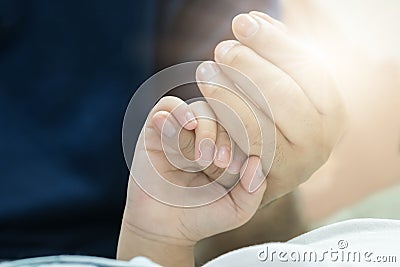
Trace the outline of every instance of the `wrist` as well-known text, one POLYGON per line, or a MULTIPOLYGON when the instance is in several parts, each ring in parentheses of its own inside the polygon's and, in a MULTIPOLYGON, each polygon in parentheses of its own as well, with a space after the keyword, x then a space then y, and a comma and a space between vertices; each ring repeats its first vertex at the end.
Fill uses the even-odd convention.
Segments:
POLYGON ((180 240, 176 240, 169 238, 149 234, 142 231, 134 226, 123 220, 120 235, 118 247, 117 258, 121 260, 129 260, 137 256, 143 256, 148 258, 156 263, 166 267, 171 266, 178 267, 183 266, 187 267, 194 266, 194 243, 190 241, 180 240))

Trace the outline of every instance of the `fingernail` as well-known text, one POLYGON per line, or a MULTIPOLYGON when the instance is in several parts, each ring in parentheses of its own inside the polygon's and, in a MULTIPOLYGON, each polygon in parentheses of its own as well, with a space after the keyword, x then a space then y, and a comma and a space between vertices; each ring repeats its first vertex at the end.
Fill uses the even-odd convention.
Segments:
POLYGON ((247 38, 251 36, 257 32, 259 28, 259 25, 256 20, 249 15, 247 14, 241 14, 237 16, 236 16, 233 21, 233 27, 235 31, 238 35, 240 35, 245 38, 247 38))
POLYGON ((200 146, 200 154, 201 152, 199 164, 204 164, 204 166, 208 166, 214 159, 214 155, 215 151, 213 142, 207 139, 201 141, 200 146))
POLYGON ((261 11, 252 11, 248 13, 251 15, 252 15, 253 18, 259 22, 262 22, 270 24, 273 23, 273 20, 268 14, 260 12, 261 11))
POLYGON ((230 49, 238 44, 238 42, 234 41, 225 41, 218 44, 215 50, 215 56, 218 61, 222 61, 222 60, 227 53, 228 53, 230 49))
POLYGON ((236 174, 240 173, 242 167, 242 163, 239 159, 235 159, 235 157, 230 164, 227 169, 227 172, 231 174, 236 174))
POLYGON ((196 121, 194 114, 190 111, 185 114, 185 118, 187 123, 186 124, 186 128, 190 129, 190 130, 194 129, 197 125, 197 119, 196 121))
POLYGON ((160 121, 155 122, 156 126, 163 135, 170 138, 174 137, 176 133, 176 129, 175 128, 171 122, 167 120, 160 120, 160 121))
POLYGON ((218 75, 219 70, 215 63, 207 62, 203 62, 199 67, 197 72, 197 76, 200 81, 208 81, 212 79, 217 73, 218 75))
POLYGON ((218 148, 216 157, 216 161, 217 161, 224 164, 223 165, 227 166, 229 163, 230 155, 230 151, 229 147, 225 146, 222 146, 218 148))
POLYGON ((265 176, 263 173, 262 167, 260 163, 257 168, 253 178, 250 184, 249 189, 249 193, 253 193, 254 192, 260 187, 263 182, 265 178, 265 176))

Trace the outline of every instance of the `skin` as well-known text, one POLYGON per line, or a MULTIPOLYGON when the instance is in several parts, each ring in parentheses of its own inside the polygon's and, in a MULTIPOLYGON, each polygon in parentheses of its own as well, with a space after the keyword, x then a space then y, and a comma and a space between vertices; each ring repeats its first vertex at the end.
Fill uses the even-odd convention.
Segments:
MULTIPOLYGON (((307 49, 300 46, 287 35, 286 27, 280 22, 260 12, 250 12, 250 16, 260 25, 260 29, 251 36, 245 37, 240 35, 241 28, 248 28, 243 22, 244 15, 240 15, 234 19, 232 26, 235 35, 241 43, 230 41, 219 44, 215 52, 215 61, 237 67, 245 74, 251 76, 261 89, 266 88, 271 82, 261 80, 265 75, 260 78, 256 77, 259 69, 265 71, 271 68, 271 63, 298 83, 287 91, 280 90, 274 95, 272 91, 263 90, 271 105, 276 119, 278 135, 277 151, 274 163, 267 179, 267 191, 264 197, 262 206, 251 221, 237 230, 230 231, 203 241, 199 245, 199 262, 205 262, 228 251, 252 244, 259 244, 271 241, 285 241, 305 231, 305 215, 298 213, 299 199, 298 194, 291 194, 278 198, 284 193, 302 182, 324 163, 344 126, 347 116, 340 96, 336 89, 334 80, 330 78, 325 64, 314 58, 307 49), (235 47, 233 51, 227 51, 220 48, 227 45, 232 47, 232 42, 235 47), (305 118, 314 122, 314 127, 304 124, 305 118), (254 62, 260 62, 260 58, 268 63, 262 63, 257 67, 254 62), (258 55, 248 50, 244 45, 254 50, 258 55), (309 98, 308 103, 304 98, 304 94, 309 98), (305 159, 309 162, 302 162, 298 159, 305 159), (285 210, 286 214, 282 216, 281 210, 285 210), (299 103, 304 103, 303 107, 299 108, 299 103), (257 57, 256 61, 251 60, 253 56, 257 57), (278 200, 269 205, 274 198, 278 200), (271 223, 271 218, 278 223, 271 223), (292 227, 286 227, 288 222, 292 227), (280 108, 287 113, 280 112, 280 108), (293 99, 293 104, 288 100, 293 99), (296 121, 301 123, 296 126, 296 121), (282 104, 281 98, 285 100, 282 104)), ((212 80, 230 86, 225 78, 230 75, 223 73, 215 76, 211 75, 212 80)), ((209 88, 199 85, 206 96, 213 97, 213 88, 209 88)), ((287 75, 277 74, 278 79, 288 80, 287 75)), ((307 195, 307 200, 318 194, 313 193, 307 195)), ((228 99, 221 94, 220 101, 228 99)), ((270 70, 269 77, 277 71, 270 70)), ((199 74, 205 71, 200 69, 199 74)))
MULTIPOLYGON (((138 255, 144 255, 165 266, 193 266, 194 246, 199 240, 234 229, 246 223, 257 211, 262 201, 266 205, 295 189, 326 161, 343 128, 345 113, 334 83, 318 60, 314 61, 311 54, 291 39, 286 33, 282 25, 263 14, 253 13, 236 16, 233 22, 233 31, 238 41, 224 41, 217 46, 215 52, 215 61, 237 69, 248 77, 258 86, 259 90, 269 102, 274 115, 276 129, 277 149, 272 168, 269 173, 270 158, 262 156, 269 155, 262 143, 268 143, 270 136, 264 136, 260 133, 267 132, 273 121, 263 106, 258 105, 259 95, 250 90, 245 91, 237 90, 233 93, 209 84, 199 83, 199 88, 205 97, 218 100, 235 110, 249 134, 246 138, 236 135, 236 126, 210 101, 210 108, 203 105, 188 107, 194 113, 199 112, 211 117, 214 113, 223 124, 235 143, 231 145, 249 164, 239 173, 242 178, 237 186, 220 200, 198 208, 184 209, 165 205, 149 197, 131 178, 128 187, 128 195, 119 244, 118 259, 129 259, 138 255), (257 119, 262 123, 258 129, 257 119), (269 174, 266 181, 264 172, 269 174), (251 146, 246 149, 247 141, 251 146), (323 77, 320 81, 314 77, 323 77), (256 25, 251 31, 251 24, 256 25)), ((220 174, 220 169, 230 165, 226 159, 212 162, 207 154, 201 153, 201 140, 207 138, 218 144, 216 148, 207 150, 215 153, 228 143, 224 130, 219 130, 218 126, 197 120, 194 124, 182 124, 182 116, 173 112, 179 101, 171 103, 160 102, 154 109, 145 125, 146 136, 142 133, 136 150, 132 168, 132 175, 137 178, 148 179, 157 175, 156 170, 173 183, 186 186, 201 185, 206 184, 220 174), (175 168, 169 164, 162 150, 161 142, 160 122, 169 121, 175 128, 185 126, 178 138, 184 155, 191 155, 199 165, 210 165, 205 170, 195 173, 187 173, 175 168), (157 166, 149 165, 149 158, 157 162, 157 166), (144 137, 149 147, 143 145, 144 137)), ((246 89, 246 81, 211 62, 207 62, 199 67, 197 75, 199 80, 214 82, 233 88, 234 83, 246 89)), ((236 178, 237 173, 230 172, 227 180, 236 178)), ((234 152, 231 163, 235 162, 235 157, 240 158, 234 152)), ((222 185, 215 190, 225 190, 222 185)))
MULTIPOLYGON (((118 259, 129 259, 138 255, 148 256, 152 260, 165 266, 194 266, 194 246, 201 239, 241 226, 253 216, 259 206, 266 187, 265 181, 255 192, 249 192, 249 186, 254 176, 260 175, 257 169, 261 167, 258 157, 248 157, 246 168, 235 174, 228 173, 226 179, 236 179, 241 176, 240 182, 228 194, 216 201, 200 207, 187 209, 166 205, 156 200, 144 192, 133 179, 129 179, 127 202, 123 220, 118 252, 118 259), (169 257, 170 253, 176 257, 169 257)), ((156 171, 169 181, 182 186, 197 186, 205 184, 221 175, 220 168, 208 161, 207 169, 193 173, 188 173, 170 164, 165 155, 161 141, 165 140, 164 145, 173 147, 174 140, 178 137, 181 150, 171 153, 172 158, 181 156, 180 151, 186 157, 197 160, 193 164, 204 165, 205 160, 197 156, 199 148, 199 140, 210 138, 218 144, 228 144, 227 136, 212 120, 198 119, 187 124, 181 116, 189 111, 198 116, 214 116, 211 110, 206 102, 196 102, 188 106, 179 99, 172 97, 166 97, 159 102, 150 114, 138 142, 132 167, 132 177, 145 177, 150 179, 157 176, 156 171), (153 168, 152 162, 156 163, 153 168), (217 140, 222 138, 226 140, 217 140)), ((226 191, 223 185, 216 183, 215 190, 226 191)), ((220 164, 228 165, 229 161, 220 164)))
MULTIPOLYGON (((246 81, 242 79, 238 75, 218 66, 218 63, 226 65, 239 71, 248 77, 258 86, 259 90, 269 102, 274 118, 276 129, 276 149, 274 161, 267 178, 268 187, 262 203, 267 204, 291 191, 306 180, 319 168, 325 163, 343 130, 346 118, 346 113, 334 80, 330 75, 323 63, 309 51, 290 38, 282 27, 265 19, 266 15, 252 12, 251 14, 241 14, 234 19, 232 25, 234 34, 238 41, 229 40, 221 42, 215 49, 215 62, 205 62, 198 69, 197 77, 201 80, 221 84, 233 90, 244 99, 248 99, 248 104, 251 108, 241 107, 239 103, 244 102, 240 98, 221 87, 200 83, 199 88, 205 97, 220 101, 231 107, 237 108, 243 121, 249 122, 247 128, 250 132, 249 139, 252 146, 249 153, 258 156, 260 149, 260 144, 268 144, 270 137, 261 135, 257 132, 251 110, 255 111, 257 119, 262 122, 261 131, 266 133, 271 125, 269 117, 261 103, 257 106, 259 99, 259 93, 252 90, 238 90, 232 83, 238 84, 242 88, 246 86, 246 81), (244 36, 244 29, 248 29, 251 22, 256 26, 250 35, 244 36)), ((221 122, 229 126, 229 118, 223 116, 211 102, 210 104, 221 122)), ((263 164, 265 174, 270 163, 270 157, 264 157, 260 159, 263 164)), ((240 148, 245 146, 244 139, 232 137, 240 148)), ((227 126, 227 132, 234 132, 235 124, 230 130, 227 126)), ((265 156, 269 153, 264 151, 265 156)))
POLYGON ((216 235, 202 240, 196 244, 195 251, 195 255, 197 266, 201 266, 211 260, 225 253, 241 248, 258 244, 264 244, 268 242, 284 242, 306 232, 307 229, 304 224, 302 218, 302 214, 299 214, 299 207, 298 202, 299 198, 297 192, 292 192, 280 198, 257 211, 255 215, 249 221, 239 228, 216 235))
POLYGON ((310 37, 316 40, 321 48, 329 52, 330 59, 335 67, 334 73, 340 81, 340 87, 349 115, 349 125, 339 143, 335 148, 327 163, 300 188, 299 195, 304 221, 313 223, 324 221, 334 214, 355 205, 365 198, 394 186, 398 185, 400 169, 398 148, 400 131, 400 122, 398 118, 400 103, 399 63, 389 45, 398 42, 393 25, 398 25, 387 18, 390 5, 384 6, 379 1, 367 6, 360 2, 352 1, 350 10, 360 11, 356 16, 352 11, 346 16, 340 16, 340 22, 337 16, 345 6, 327 1, 282 1, 285 20, 291 31, 305 39, 310 37), (372 23, 378 33, 383 29, 389 36, 380 38, 378 43, 366 42, 364 38, 374 36, 375 30, 370 27, 372 23), (358 25, 364 25, 363 30, 351 23, 354 19, 358 20, 358 25), (369 14, 374 11, 374 21, 372 22, 369 14), (376 7, 385 7, 379 12, 375 12, 376 7))

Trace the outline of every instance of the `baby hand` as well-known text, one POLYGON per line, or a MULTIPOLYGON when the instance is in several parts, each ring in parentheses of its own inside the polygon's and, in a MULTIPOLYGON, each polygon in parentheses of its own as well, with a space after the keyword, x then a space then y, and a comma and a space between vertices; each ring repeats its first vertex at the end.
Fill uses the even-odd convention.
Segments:
POLYGON ((216 123, 214 113, 206 102, 200 101, 188 105, 180 99, 173 97, 164 97, 154 108, 149 115, 138 141, 132 165, 120 242, 119 254, 133 256, 140 253, 136 251, 125 252, 126 249, 140 249, 139 247, 124 245, 128 241, 126 231, 143 240, 151 240, 171 246, 179 246, 192 247, 198 240, 238 227, 248 221, 257 210, 266 187, 264 183, 253 192, 248 192, 254 176, 262 175, 260 162, 257 157, 248 157, 233 145, 224 129, 216 123))

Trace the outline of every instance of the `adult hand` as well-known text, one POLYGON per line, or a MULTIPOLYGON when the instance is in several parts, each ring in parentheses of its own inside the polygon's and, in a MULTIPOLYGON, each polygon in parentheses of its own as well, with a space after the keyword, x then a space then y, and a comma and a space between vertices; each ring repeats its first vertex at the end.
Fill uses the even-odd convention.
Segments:
POLYGON ((346 113, 334 80, 330 75, 323 59, 288 36, 282 24, 259 12, 238 15, 232 22, 233 31, 238 41, 222 41, 215 49, 215 62, 206 62, 199 66, 197 76, 200 90, 206 98, 213 99, 225 104, 236 111, 247 131, 249 136, 238 136, 235 130, 237 127, 220 107, 214 104, 217 101, 210 101, 210 105, 233 139, 244 152, 248 142, 250 144, 249 155, 261 156, 264 172, 268 174, 266 191, 263 202, 267 203, 291 191, 307 179, 326 162, 343 129, 346 113), (276 149, 271 170, 268 169, 271 164, 271 135, 262 133, 270 133, 274 121, 276 128, 276 149), (264 105, 259 93, 267 99, 271 108, 274 120, 272 120, 268 107, 264 105), (249 79, 257 86, 259 90, 249 89, 249 79), (244 75, 238 75, 229 68, 237 70, 244 75), (232 91, 227 90, 222 87, 229 87, 232 91), (225 64, 227 68, 216 64, 225 64))

